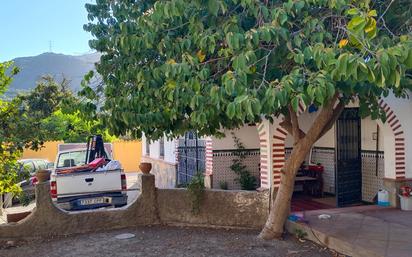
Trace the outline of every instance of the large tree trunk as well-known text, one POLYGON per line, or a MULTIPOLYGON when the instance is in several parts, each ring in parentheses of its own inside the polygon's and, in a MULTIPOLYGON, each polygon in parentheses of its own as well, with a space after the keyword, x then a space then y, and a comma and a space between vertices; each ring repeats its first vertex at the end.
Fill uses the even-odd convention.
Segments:
POLYGON ((268 219, 263 230, 260 234, 260 238, 267 239, 280 238, 282 235, 285 222, 290 212, 291 199, 293 194, 295 178, 297 172, 311 149, 312 145, 331 128, 344 108, 345 104, 343 101, 339 101, 335 108, 335 104, 339 99, 339 95, 337 92, 330 100, 328 104, 324 105, 309 130, 305 134, 300 128, 296 113, 289 106, 289 112, 285 119, 280 125, 290 133, 294 138, 294 146, 291 154, 281 172, 281 181, 274 203, 272 204, 268 219))
POLYGON ((266 239, 280 238, 283 233, 283 228, 290 211, 291 200, 293 195, 295 178, 296 174, 304 160, 306 156, 309 152, 313 143, 305 141, 295 145, 290 156, 285 165, 282 172, 281 177, 281 182, 278 190, 276 196, 274 203, 271 208, 268 219, 263 230, 260 235, 261 238, 266 239))

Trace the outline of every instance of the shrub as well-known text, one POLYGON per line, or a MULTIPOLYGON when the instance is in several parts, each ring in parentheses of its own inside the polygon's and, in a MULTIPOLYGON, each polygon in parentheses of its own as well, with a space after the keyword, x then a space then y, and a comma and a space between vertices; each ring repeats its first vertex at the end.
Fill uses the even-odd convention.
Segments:
POLYGON ((205 190, 204 182, 204 178, 202 172, 198 172, 187 185, 187 189, 189 194, 192 206, 192 213, 197 215, 200 211, 200 207, 203 196, 204 188, 205 190))

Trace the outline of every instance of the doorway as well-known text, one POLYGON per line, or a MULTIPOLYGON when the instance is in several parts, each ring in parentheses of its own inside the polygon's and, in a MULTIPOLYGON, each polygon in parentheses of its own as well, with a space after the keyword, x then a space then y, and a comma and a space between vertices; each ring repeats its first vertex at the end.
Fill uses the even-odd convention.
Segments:
POLYGON ((359 113, 359 108, 345 108, 336 123, 336 174, 335 178, 336 192, 336 201, 337 207, 343 207, 360 204, 362 201, 362 170, 361 147, 361 119, 359 113))

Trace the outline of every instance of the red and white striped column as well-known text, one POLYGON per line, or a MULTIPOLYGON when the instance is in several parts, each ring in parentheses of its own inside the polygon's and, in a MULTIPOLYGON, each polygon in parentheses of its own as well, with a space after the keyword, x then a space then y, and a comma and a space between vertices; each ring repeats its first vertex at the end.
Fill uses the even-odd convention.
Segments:
POLYGON ((270 122, 266 120, 263 120, 257 127, 259 136, 260 152, 260 172, 261 188, 264 189, 269 189, 271 184, 271 176, 272 172, 271 165, 271 159, 270 152, 271 154, 270 139, 270 122))
POLYGON ((272 143, 273 151, 272 149, 273 175, 273 184, 274 188, 278 188, 280 184, 281 176, 281 171, 283 167, 285 164, 285 141, 287 136, 287 132, 283 129, 279 127, 277 127, 274 132, 272 139, 272 143))
POLYGON ((212 143, 213 141, 211 137, 207 137, 206 139, 206 143, 205 156, 206 162, 205 167, 206 165, 205 172, 206 174, 204 175, 211 176, 213 173, 213 145, 212 143))

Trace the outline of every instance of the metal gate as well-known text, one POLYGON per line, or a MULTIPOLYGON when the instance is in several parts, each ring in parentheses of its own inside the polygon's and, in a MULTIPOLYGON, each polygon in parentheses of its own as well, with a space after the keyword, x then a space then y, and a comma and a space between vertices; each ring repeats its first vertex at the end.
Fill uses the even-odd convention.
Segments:
POLYGON ((362 199, 362 187, 361 138, 361 120, 358 108, 346 108, 344 110, 336 123, 336 138, 337 142, 336 153, 336 161, 337 165, 336 170, 336 192, 337 206, 342 207, 360 203, 362 199))
POLYGON ((184 185, 190 182, 192 178, 197 172, 204 173, 205 169, 205 139, 199 139, 196 132, 187 132, 184 137, 178 140, 178 185, 184 185))

